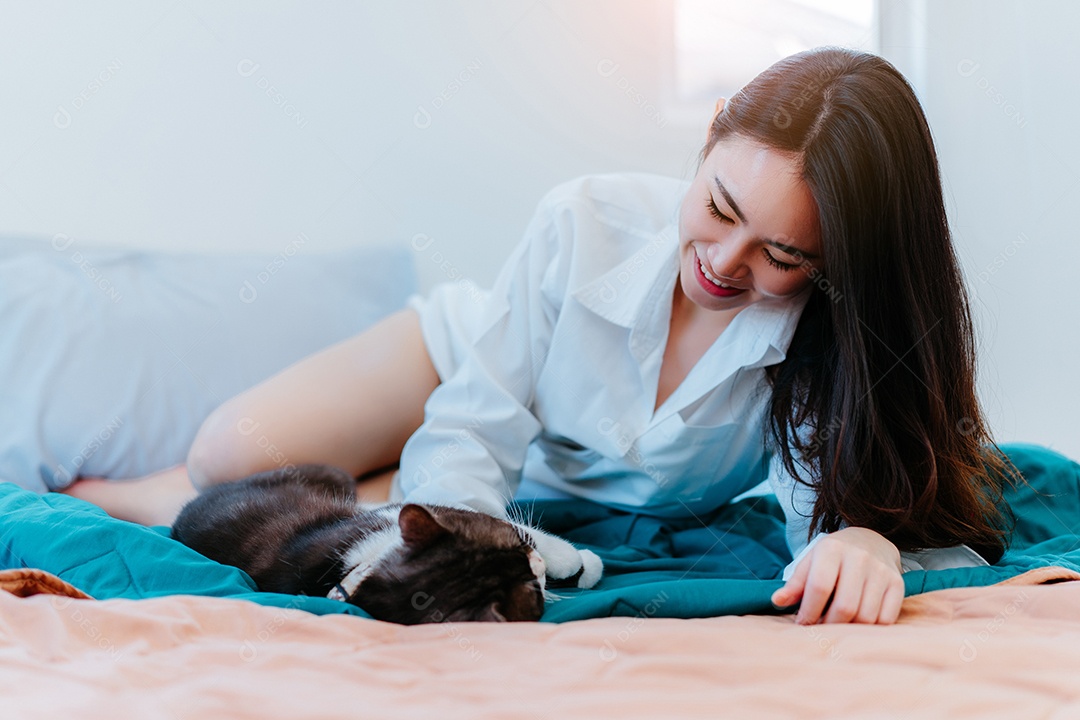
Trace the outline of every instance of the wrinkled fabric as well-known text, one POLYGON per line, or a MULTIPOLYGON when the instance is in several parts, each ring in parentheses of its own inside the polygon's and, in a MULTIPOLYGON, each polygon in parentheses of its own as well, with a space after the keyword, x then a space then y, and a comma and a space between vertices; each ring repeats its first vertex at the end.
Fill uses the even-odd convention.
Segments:
MULTIPOLYGON (((633 616, 650 609, 649 616, 689 618, 723 615, 792 613, 798 606, 774 609, 769 598, 782 584, 782 570, 792 559, 786 542, 783 511, 773 495, 760 495, 723 506, 712 513, 690 518, 665 518, 629 513, 581 500, 544 500, 519 508, 539 526, 597 554, 603 559, 605 575, 592 590, 558 590, 561 599, 547 603, 542 621, 559 622, 616 615, 633 616)), ((0 567, 43 569, 97 599, 141 599, 181 594, 239 598, 266 605, 300 609, 319 614, 345 613, 367 617, 358 607, 326 599, 261 593, 244 572, 209 560, 168 537, 167 527, 148 528, 114 519, 88 503, 60 494, 39 495, 9 483, 0 483, 0 567)), ((994 566, 904 572, 906 596, 953 587, 992 585, 1040 568, 1060 568, 1054 572, 1080 572, 1080 464, 1037 444, 1004 444, 1000 446, 1031 484, 1006 493, 1019 520, 1008 553, 994 566)))

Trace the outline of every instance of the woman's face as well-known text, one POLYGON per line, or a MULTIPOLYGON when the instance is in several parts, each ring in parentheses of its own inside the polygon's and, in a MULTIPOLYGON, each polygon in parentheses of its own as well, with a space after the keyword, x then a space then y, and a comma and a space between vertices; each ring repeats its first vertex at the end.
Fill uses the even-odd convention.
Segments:
POLYGON ((713 311, 738 309, 767 298, 785 298, 797 295, 812 282, 811 268, 821 271, 823 261, 816 204, 792 156, 738 136, 729 136, 716 143, 706 158, 681 204, 679 225, 680 241, 680 287, 687 298, 700 308, 713 311), (717 287, 716 280, 734 288, 717 287))

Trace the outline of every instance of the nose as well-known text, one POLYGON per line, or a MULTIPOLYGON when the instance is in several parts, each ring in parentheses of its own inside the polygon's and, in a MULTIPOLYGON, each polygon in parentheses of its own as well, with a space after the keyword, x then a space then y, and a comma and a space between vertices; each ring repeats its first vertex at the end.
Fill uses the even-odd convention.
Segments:
POLYGON ((706 247, 705 254, 706 267, 714 276, 721 280, 729 280, 737 282, 746 274, 743 270, 744 263, 742 259, 743 251, 737 242, 729 242, 723 245, 717 242, 713 242, 706 247))

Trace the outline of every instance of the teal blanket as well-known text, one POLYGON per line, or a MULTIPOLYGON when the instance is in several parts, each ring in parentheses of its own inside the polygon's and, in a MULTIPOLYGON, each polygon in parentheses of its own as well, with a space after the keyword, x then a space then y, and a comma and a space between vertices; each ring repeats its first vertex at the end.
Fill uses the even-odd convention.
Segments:
MULTIPOLYGON (((786 544, 783 514, 774 495, 744 499, 698 519, 672 520, 622 512, 583 501, 536 501, 531 510, 538 525, 600 555, 605 562, 605 577, 591 590, 559 590, 562 598, 548 604, 542 621, 559 622, 612 615, 679 618, 794 612, 796 608, 774 609, 769 596, 783 584, 780 575, 792 558, 786 544)), ((139 599, 179 594, 237 598, 266 605, 298 608, 318 614, 345 613, 368 617, 357 607, 323 598, 289 596, 259 592, 244 572, 212 562, 168 537, 168 527, 148 528, 113 519, 89 503, 58 494, 39 495, 7 482, 0 483, 0 560, 5 568, 40 568, 56 575, 98 599, 119 598, 139 599)), ((1080 572, 1080 464, 1039 445, 1017 443, 1000 445, 1042 497, 1025 486, 1007 495, 1018 520, 1010 549, 998 564, 988 567, 905 573, 906 595, 946 588, 993 584, 1039 566, 1058 565, 1080 572)))

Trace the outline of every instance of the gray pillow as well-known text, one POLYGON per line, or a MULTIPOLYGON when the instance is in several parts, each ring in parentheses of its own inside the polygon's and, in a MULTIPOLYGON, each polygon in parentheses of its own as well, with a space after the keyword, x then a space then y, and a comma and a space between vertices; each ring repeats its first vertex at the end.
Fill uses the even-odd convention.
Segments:
POLYGON ((0 478, 39 492, 65 487, 79 475, 129 479, 182 463, 200 424, 216 406, 305 356, 359 332, 403 305, 416 286, 414 265, 405 247, 365 247, 319 254, 310 251, 303 235, 276 254, 185 254, 91 246, 59 234, 55 238, 0 237, 0 462, 0 478))

